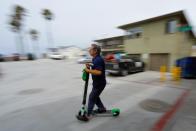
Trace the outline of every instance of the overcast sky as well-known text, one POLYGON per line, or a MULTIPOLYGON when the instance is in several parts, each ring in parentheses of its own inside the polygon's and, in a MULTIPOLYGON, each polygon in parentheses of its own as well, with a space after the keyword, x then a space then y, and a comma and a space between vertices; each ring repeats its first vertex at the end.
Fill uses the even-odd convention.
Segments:
MULTIPOLYGON (((40 32, 40 36, 39 43, 43 51, 47 45, 46 32, 46 27, 45 22, 40 13, 42 9, 47 8, 51 10, 55 15, 55 19, 51 22, 52 28, 52 33, 54 38, 54 42, 56 46, 65 45, 76 45, 83 48, 89 46, 92 40, 102 38, 124 34, 122 30, 116 29, 117 26, 160 15, 180 10, 186 10, 188 16, 192 25, 195 26, 196 24, 196 7, 195 9, 196 1, 194 0, 0 0, 0 54, 3 53, 4 54, 16 52, 16 44, 15 40, 16 34, 10 31, 8 24, 9 17, 12 13, 12 9, 15 4, 19 4, 28 10, 28 14, 24 22, 25 23, 24 30, 26 32, 30 29, 36 29, 40 32)), ((24 37, 24 42, 26 45, 30 45, 31 41, 27 33, 24 37)))

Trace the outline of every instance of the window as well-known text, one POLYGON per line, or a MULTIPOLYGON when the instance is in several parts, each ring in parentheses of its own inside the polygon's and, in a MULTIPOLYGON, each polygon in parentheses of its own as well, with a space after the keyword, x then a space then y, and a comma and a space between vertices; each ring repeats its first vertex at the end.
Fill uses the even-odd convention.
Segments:
POLYGON ((166 25, 166 33, 174 33, 178 30, 176 30, 177 25, 177 21, 175 20, 171 20, 167 22, 166 25))
POLYGON ((142 28, 138 27, 136 28, 132 28, 127 31, 127 38, 131 39, 136 38, 140 38, 142 36, 143 30, 142 28))
POLYGON ((140 61, 141 55, 142 54, 128 54, 129 57, 135 61, 140 61))

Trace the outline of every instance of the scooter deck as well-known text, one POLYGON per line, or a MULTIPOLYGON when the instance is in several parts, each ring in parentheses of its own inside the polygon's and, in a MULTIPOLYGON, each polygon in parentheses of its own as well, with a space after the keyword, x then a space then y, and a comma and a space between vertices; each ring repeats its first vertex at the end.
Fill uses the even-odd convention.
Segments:
POLYGON ((92 113, 93 116, 104 117, 115 117, 119 116, 120 112, 120 110, 115 110, 115 112, 113 108, 112 110, 106 110, 106 112, 102 112, 102 113, 97 112, 97 110, 94 110, 92 113))
MULTIPOLYGON (((107 110, 106 112, 100 113, 95 110, 92 112, 93 117, 114 117, 112 111, 113 110, 107 110)), ((76 118, 80 121, 84 121, 85 122, 89 121, 87 117, 85 116, 76 115, 76 118)))
MULTIPOLYGON (((110 110, 106 110, 106 112, 102 112, 102 113, 96 111, 98 110, 94 110, 92 113, 93 117, 118 117, 120 113, 120 110, 118 109, 114 109, 110 110)), ((78 115, 76 115, 76 118, 80 121, 86 122, 89 121, 89 120, 86 115, 82 116, 81 117, 78 113, 78 115)))

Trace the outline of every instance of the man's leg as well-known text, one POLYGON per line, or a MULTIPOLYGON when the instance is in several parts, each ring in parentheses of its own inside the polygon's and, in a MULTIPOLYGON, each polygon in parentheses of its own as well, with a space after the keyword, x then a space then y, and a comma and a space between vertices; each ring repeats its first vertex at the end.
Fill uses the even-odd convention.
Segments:
POLYGON ((99 102, 102 102, 100 101, 99 100, 101 100, 97 98, 99 98, 99 96, 103 90, 104 89, 98 89, 93 87, 93 88, 89 96, 88 107, 88 115, 91 115, 95 104, 97 103, 97 101, 98 99, 98 103, 101 104, 99 102))
POLYGON ((100 111, 102 110, 106 110, 106 109, 103 104, 100 98, 101 97, 98 97, 96 103, 97 106, 100 111))
POLYGON ((104 89, 106 85, 106 83, 101 86, 100 87, 101 91, 97 99, 96 104, 98 108, 98 111, 102 112, 103 110, 103 113, 106 109, 103 104, 100 98, 100 95, 104 89))

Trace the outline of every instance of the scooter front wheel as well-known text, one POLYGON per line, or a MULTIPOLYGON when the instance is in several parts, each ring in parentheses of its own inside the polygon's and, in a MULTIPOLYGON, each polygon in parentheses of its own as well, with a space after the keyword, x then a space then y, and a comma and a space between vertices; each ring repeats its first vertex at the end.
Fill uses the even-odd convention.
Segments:
POLYGON ((116 108, 115 108, 111 110, 112 114, 112 115, 116 117, 117 115, 118 117, 120 113, 120 109, 116 108))

